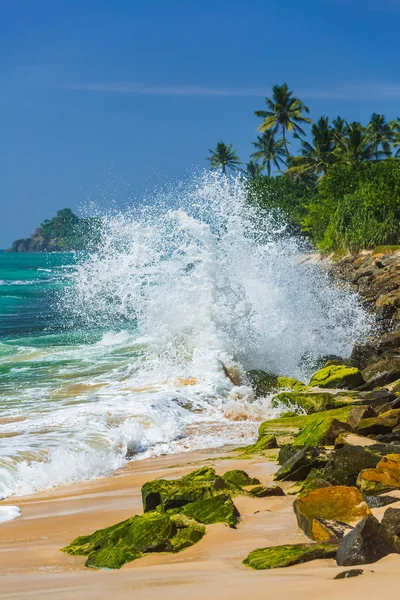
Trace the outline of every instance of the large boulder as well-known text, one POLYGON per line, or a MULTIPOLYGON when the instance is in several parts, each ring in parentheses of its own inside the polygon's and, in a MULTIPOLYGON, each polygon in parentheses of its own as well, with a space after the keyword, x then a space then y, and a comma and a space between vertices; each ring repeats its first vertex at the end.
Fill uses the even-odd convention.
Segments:
POLYGON ((293 504, 293 508, 296 515, 298 524, 308 537, 314 540, 314 535, 315 519, 324 519, 330 521, 337 521, 350 525, 354 522, 359 520, 370 513, 370 510, 357 488, 344 486, 332 486, 314 490, 297 498, 293 504))
POLYGON ((399 537, 400 535, 400 508, 389 507, 385 512, 381 522, 381 526, 384 527, 389 534, 399 537))
POLYGON ((330 454, 325 468, 323 474, 324 479, 334 485, 351 486, 355 486, 360 472, 364 469, 371 468, 375 468, 381 459, 381 456, 372 452, 367 449, 357 446, 343 446, 342 448, 335 450, 330 454))
POLYGON ((334 558, 336 554, 337 545, 330 543, 315 544, 305 543, 307 544, 288 545, 263 548, 252 551, 242 563, 246 565, 258 570, 272 569, 286 567, 311 561, 312 560, 328 558, 334 558))
POLYGON ((380 525, 378 520, 373 515, 367 515, 355 528, 344 537, 337 552, 336 559, 338 565, 343 566, 351 566, 374 563, 389 554, 396 551, 396 547, 394 543, 393 538, 386 529, 380 525))
POLYGON ((400 488, 400 454, 389 454, 380 461, 375 468, 367 469, 360 472, 357 479, 357 486, 364 495, 373 495, 400 488))
POLYGON ((349 367, 342 365, 331 365, 323 368, 316 372, 311 379, 309 385, 314 387, 327 388, 356 389, 365 383, 363 376, 358 368, 354 367, 349 367))
POLYGON ((288 459, 275 474, 275 479, 279 481, 283 481, 287 480, 292 481, 299 481, 305 479, 313 468, 319 468, 325 465, 327 460, 327 456, 324 449, 315 447, 300 447, 298 451, 291 455, 288 459))
POLYGON ((107 528, 99 530, 90 535, 78 537, 68 546, 62 550, 69 554, 87 556, 86 567, 117 569, 126 563, 141 557, 145 553, 166 551, 177 552, 192 545, 200 540, 205 533, 205 527, 194 520, 182 515, 171 515, 152 512, 142 515, 137 515, 127 520, 107 528))

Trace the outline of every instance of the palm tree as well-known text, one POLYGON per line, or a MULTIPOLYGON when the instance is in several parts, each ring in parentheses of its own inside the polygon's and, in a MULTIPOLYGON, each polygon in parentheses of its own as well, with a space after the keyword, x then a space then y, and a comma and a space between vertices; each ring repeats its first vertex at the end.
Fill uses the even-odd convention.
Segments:
POLYGON ((391 155, 391 143, 393 139, 393 131, 391 125, 386 122, 384 115, 380 115, 376 113, 373 113, 366 131, 367 136, 371 143, 373 148, 374 156, 377 159, 383 155, 387 157, 391 155))
POLYGON ((273 90, 272 99, 265 98, 265 100, 268 110, 261 110, 255 111, 255 115, 262 118, 263 122, 258 128, 261 133, 271 129, 275 133, 281 130, 284 145, 287 152, 286 132, 293 132, 304 135, 305 133, 298 123, 312 123, 311 119, 303 116, 303 113, 309 113, 309 108, 289 90, 287 83, 280 85, 274 85, 273 90))
MULTIPOLYGON (((334 153, 335 143, 334 130, 330 127, 328 117, 321 117, 317 123, 314 123, 311 129, 312 137, 312 144, 301 139, 301 155, 297 156, 291 157, 288 173, 298 177, 310 173, 314 173, 320 179, 325 175, 328 169, 334 163, 334 153)), ((300 138, 296 133, 295 137, 300 138)))
POLYGON ((396 157, 400 158, 400 119, 398 116, 398 118, 389 122, 389 125, 391 129, 392 135, 392 141, 391 145, 392 147, 395 151, 395 157, 396 157))
MULTIPOLYGON (((343 162, 347 164, 351 164, 358 161, 369 160, 375 156, 376 154, 373 143, 371 141, 364 126, 358 122, 353 122, 351 123, 346 123, 345 129, 344 131, 345 135, 342 146, 336 148, 334 154, 338 161, 343 162)), ((378 158, 383 153, 378 150, 378 158)))
POLYGON ((335 142, 336 147, 342 147, 344 143, 346 125, 346 121, 338 115, 332 122, 333 126, 332 131, 335 142))
POLYGON ((207 159, 211 165, 211 169, 221 168, 223 173, 226 174, 227 167, 228 168, 235 170, 242 164, 236 154, 236 150, 232 149, 232 144, 227 145, 222 142, 219 142, 216 147, 216 151, 209 150, 210 155, 207 159))
POLYGON ((285 144, 283 139, 276 140, 273 131, 269 129, 264 132, 262 136, 258 136, 257 141, 252 143, 257 150, 250 157, 261 161, 262 166, 267 166, 267 173, 270 178, 271 175, 271 163, 273 163, 276 167, 279 170, 284 161, 283 157, 287 155, 285 148, 285 144))
POLYGON ((250 160, 246 165, 246 169, 245 173, 249 179, 257 179, 261 174, 264 168, 265 167, 261 164, 257 163, 256 161, 250 160))

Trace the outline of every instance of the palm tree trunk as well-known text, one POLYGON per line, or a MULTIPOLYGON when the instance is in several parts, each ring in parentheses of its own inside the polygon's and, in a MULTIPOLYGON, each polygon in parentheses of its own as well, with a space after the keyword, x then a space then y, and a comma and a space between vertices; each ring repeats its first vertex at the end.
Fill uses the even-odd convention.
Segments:
POLYGON ((287 154, 288 154, 288 150, 286 136, 286 129, 283 125, 282 128, 282 136, 285 149, 287 154))
POLYGON ((267 162, 267 172, 269 178, 271 175, 271 162, 269 159, 267 162))
POLYGON ((226 172, 226 166, 223 162, 221 165, 223 175, 224 174, 225 176, 226 172))

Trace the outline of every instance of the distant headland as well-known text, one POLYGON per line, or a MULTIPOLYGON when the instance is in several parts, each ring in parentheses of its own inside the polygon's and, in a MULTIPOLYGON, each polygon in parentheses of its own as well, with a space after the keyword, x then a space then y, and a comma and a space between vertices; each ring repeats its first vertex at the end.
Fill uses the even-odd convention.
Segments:
POLYGON ((101 224, 100 219, 93 217, 81 218, 75 215, 70 208, 65 208, 58 211, 55 217, 49 220, 44 220, 29 238, 15 240, 8 252, 28 253, 29 252, 52 252, 73 251, 86 249, 94 244, 99 239, 101 224))

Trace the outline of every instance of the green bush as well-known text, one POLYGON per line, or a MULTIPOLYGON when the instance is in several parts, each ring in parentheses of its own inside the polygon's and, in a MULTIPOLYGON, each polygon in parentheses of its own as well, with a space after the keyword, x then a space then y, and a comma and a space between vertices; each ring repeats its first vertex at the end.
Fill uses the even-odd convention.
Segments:
POLYGON ((310 235, 319 249, 325 251, 346 249, 356 251, 362 248, 371 248, 377 245, 396 244, 400 243, 400 160, 391 158, 375 162, 361 162, 354 165, 334 165, 321 182, 316 195, 307 207, 307 213, 302 222, 302 229, 310 235))

